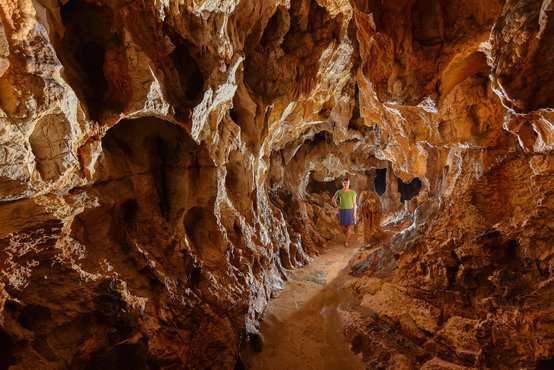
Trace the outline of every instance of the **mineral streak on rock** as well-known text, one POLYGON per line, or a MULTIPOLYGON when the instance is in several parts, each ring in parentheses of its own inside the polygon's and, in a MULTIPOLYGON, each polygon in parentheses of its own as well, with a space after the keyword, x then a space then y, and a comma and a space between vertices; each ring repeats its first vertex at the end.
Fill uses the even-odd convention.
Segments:
POLYGON ((239 345, 257 337, 257 328, 268 299, 286 281, 287 271, 308 263, 336 235, 334 210, 329 203, 340 176, 350 174, 354 188, 379 192, 390 237, 357 254, 351 263, 353 278, 347 285, 360 299, 360 310, 342 311, 345 336, 370 368, 547 368, 554 358, 552 264, 554 227, 552 185, 554 133, 552 1, 330 0, 197 0, 140 2, 127 0, 9 0, 0 2, 0 368, 234 368, 239 362, 239 345))

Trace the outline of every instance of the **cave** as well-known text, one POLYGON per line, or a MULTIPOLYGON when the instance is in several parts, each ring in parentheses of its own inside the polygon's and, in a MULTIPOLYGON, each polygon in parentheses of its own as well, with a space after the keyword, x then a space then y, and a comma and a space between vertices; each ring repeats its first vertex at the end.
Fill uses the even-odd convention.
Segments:
POLYGON ((306 369, 378 369, 551 368, 554 349, 551 320, 554 208, 552 202, 554 133, 552 7, 546 1, 508 2, 501 0, 458 2, 437 0, 385 1, 190 1, 186 3, 66 0, 14 2, 0 6, 0 221, 0 369, 306 369), (350 177, 352 203, 333 204, 332 198, 345 175, 350 177))
POLYGON ((192 46, 188 41, 180 37, 174 37, 173 41, 175 48, 170 55, 171 59, 179 77, 180 85, 186 99, 185 103, 185 107, 192 107, 198 103, 204 88, 205 81, 201 70, 195 57, 191 54, 192 46))
POLYGON ((63 38, 59 46, 59 55, 68 68, 66 72, 70 83, 76 91, 82 93, 90 116, 92 120, 98 121, 102 112, 106 109, 105 105, 110 105, 109 92, 109 86, 105 71, 106 65, 106 48, 114 46, 121 43, 119 35, 115 27, 114 14, 109 7, 81 0, 72 0, 60 6, 59 10, 65 30, 63 38))
POLYGON ((384 194, 387 188, 386 183, 387 185, 386 179, 387 169, 385 168, 377 168, 376 171, 376 175, 374 183, 375 189, 375 190, 380 196, 384 194))
POLYGON ((290 18, 288 12, 288 10, 283 7, 279 6, 275 12, 275 13, 269 20, 263 32, 261 40, 261 46, 267 47, 268 45, 277 41, 285 35, 288 30, 290 26, 290 18))
POLYGON ((421 179, 417 178, 413 178, 410 182, 405 182, 400 179, 397 179, 398 187, 398 191, 400 194, 400 201, 402 202, 407 201, 413 198, 418 195, 422 187, 421 179))
POLYGON ((412 10, 412 32, 414 39, 421 44, 428 45, 441 42, 445 38, 444 21, 445 23, 441 1, 436 0, 417 0, 414 4, 412 10))
POLYGON ((318 193, 320 194, 326 192, 329 196, 333 196, 340 187, 341 186, 337 186, 337 182, 335 179, 328 181, 319 181, 314 178, 314 174, 310 173, 309 181, 307 187, 306 191, 309 193, 318 193))
POLYGON ((0 329, 0 369, 4 370, 7 369, 16 362, 16 359, 13 352, 14 344, 11 338, 4 330, 0 329))

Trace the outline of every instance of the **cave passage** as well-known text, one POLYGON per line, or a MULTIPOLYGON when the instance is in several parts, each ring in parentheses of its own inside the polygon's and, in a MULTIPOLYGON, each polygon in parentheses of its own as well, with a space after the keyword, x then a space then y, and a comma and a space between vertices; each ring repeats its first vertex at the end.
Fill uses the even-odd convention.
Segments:
POLYGON ((376 169, 375 186, 375 190, 379 196, 384 194, 386 190, 386 177, 387 171, 386 167, 381 169, 376 169))
POLYGON ((420 192, 422 185, 420 178, 414 178, 411 182, 407 183, 403 182, 401 179, 397 179, 398 183, 398 191, 401 195, 400 200, 402 202, 409 200, 416 196, 420 192))
POLYGON ((70 1, 60 7, 60 12, 65 30, 59 55, 67 68, 66 72, 70 84, 77 92, 81 92, 84 96, 88 109, 91 118, 97 121, 107 101, 109 93, 109 87, 105 72, 106 54, 107 47, 112 47, 121 43, 119 34, 115 30, 114 17, 113 13, 108 7, 100 6, 83 1, 70 1))
POLYGON ((271 300, 268 305, 265 317, 260 328, 260 335, 254 338, 263 338, 263 344, 253 340, 241 354, 242 366, 254 370, 309 369, 341 369, 360 370, 364 367, 350 349, 341 330, 338 308, 352 299, 349 292, 342 287, 348 277, 347 266, 356 248, 344 248, 340 240, 330 241, 328 249, 308 265, 296 270, 289 276, 287 284, 277 298, 271 300))
POLYGON ((11 365, 15 364, 16 359, 13 355, 13 341, 7 333, 0 327, 0 370, 8 369, 11 365))
POLYGON ((314 178, 313 172, 310 173, 309 182, 306 190, 309 193, 316 193, 320 194, 325 192, 332 196, 340 187, 336 184, 336 180, 326 181, 319 181, 314 178))

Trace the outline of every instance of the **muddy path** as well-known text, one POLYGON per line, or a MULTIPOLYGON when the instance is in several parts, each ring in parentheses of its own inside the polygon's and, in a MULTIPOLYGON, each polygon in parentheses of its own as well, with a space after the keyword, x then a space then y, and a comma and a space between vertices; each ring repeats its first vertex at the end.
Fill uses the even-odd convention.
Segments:
POLYGON ((347 249, 343 246, 342 241, 329 242, 329 247, 309 265, 297 270, 289 276, 289 280, 280 294, 269 303, 261 327, 261 333, 264 341, 263 350, 256 354, 250 353, 243 356, 247 368, 255 370, 289 369, 300 370, 363 369, 360 359, 355 357, 345 339, 340 326, 337 310, 346 309, 353 304, 353 297, 342 288, 348 276, 346 266, 360 242, 355 239, 347 249))

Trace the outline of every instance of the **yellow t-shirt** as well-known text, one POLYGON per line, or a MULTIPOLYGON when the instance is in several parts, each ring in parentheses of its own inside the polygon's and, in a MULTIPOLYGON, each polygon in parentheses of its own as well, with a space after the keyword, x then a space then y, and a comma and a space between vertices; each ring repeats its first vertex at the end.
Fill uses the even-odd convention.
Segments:
POLYGON ((339 204, 339 208, 342 209, 353 209, 354 207, 354 202, 353 200, 356 195, 356 192, 350 189, 350 190, 345 192, 341 189, 334 194, 338 197, 338 198, 340 202, 339 204))

